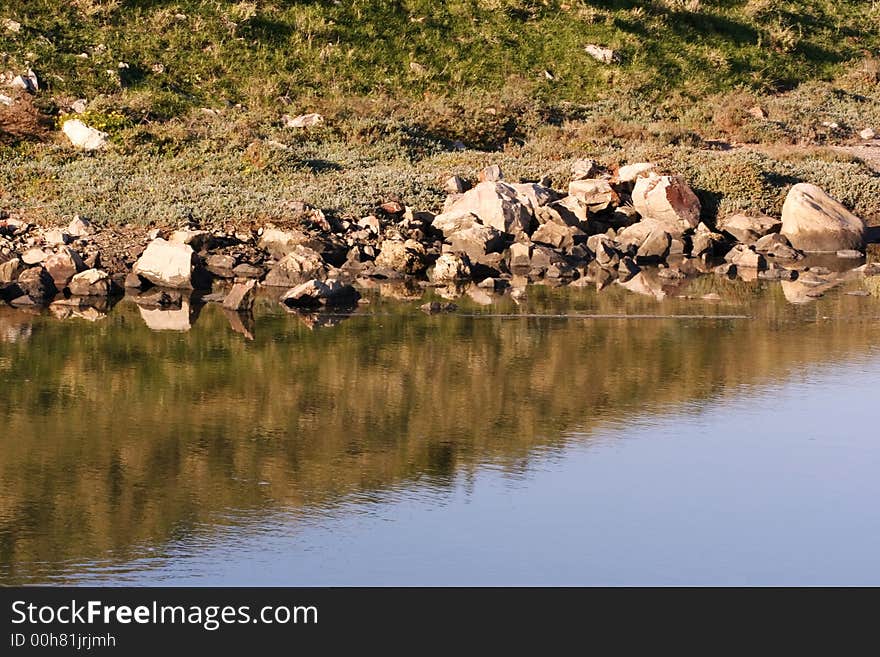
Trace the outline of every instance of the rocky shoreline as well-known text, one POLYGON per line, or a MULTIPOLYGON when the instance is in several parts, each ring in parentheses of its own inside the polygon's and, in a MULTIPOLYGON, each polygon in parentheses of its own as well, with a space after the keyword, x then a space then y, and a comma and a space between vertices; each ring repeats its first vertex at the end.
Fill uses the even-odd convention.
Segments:
MULTIPOLYGON (((415 210, 396 202, 384 203, 368 216, 352 221, 328 217, 319 209, 298 203, 286 222, 226 232, 204 230, 193 224, 162 228, 97 227, 84 217, 74 217, 66 227, 37 227, 16 216, 0 215, 0 301, 16 308, 52 308, 61 317, 73 309, 100 308, 123 294, 132 296, 142 309, 179 307, 193 290, 199 302, 219 302, 230 313, 249 312, 259 289, 269 290, 288 308, 306 313, 325 308, 353 308, 361 297, 359 289, 394 280, 417 288, 444 287, 448 299, 469 289, 519 298, 528 284, 594 286, 600 290, 613 283, 662 300, 689 279, 706 274, 784 282, 790 301, 810 301, 838 283, 843 273, 865 277, 867 290, 880 289, 880 263, 864 263, 865 252, 876 238, 860 219, 817 186, 802 182, 790 188, 780 218, 737 214, 705 222, 699 199, 683 177, 661 174, 651 163, 638 163, 603 172, 591 159, 575 162, 565 190, 555 188, 551 181, 508 183, 498 165, 485 168, 473 182, 455 175, 446 182, 448 197, 440 214, 415 210), (819 253, 834 261, 831 267, 815 264, 809 255, 819 253)), ((449 310, 454 306, 435 302, 422 307, 428 313, 449 310)))

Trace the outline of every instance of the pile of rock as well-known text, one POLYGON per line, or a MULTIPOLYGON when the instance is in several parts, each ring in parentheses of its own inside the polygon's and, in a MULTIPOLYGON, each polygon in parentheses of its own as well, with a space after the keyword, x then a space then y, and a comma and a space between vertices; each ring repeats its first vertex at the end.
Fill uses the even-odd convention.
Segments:
POLYGON ((521 289, 510 281, 606 286, 615 280, 639 292, 649 279, 671 287, 688 277, 704 273, 788 281, 798 277, 796 263, 808 251, 838 252, 843 257, 859 256, 866 240, 864 223, 818 187, 803 183, 791 188, 780 218, 735 214, 707 224, 698 197, 681 176, 662 175, 652 163, 637 163, 604 172, 592 159, 575 162, 565 189, 554 188, 549 182, 507 182, 497 165, 482 170, 473 185, 458 175, 447 181, 448 197, 439 214, 415 211, 394 200, 379 205, 371 215, 355 220, 336 220, 305 204, 291 204, 291 219, 281 226, 269 225, 255 231, 207 231, 194 224, 172 230, 132 231, 126 237, 111 230, 97 231, 87 220, 76 217, 64 228, 40 229, 9 217, 0 220, 0 298, 15 305, 47 304, 72 297, 107 298, 126 288, 139 293, 152 286, 167 289, 209 289, 216 280, 233 284, 231 293, 214 297, 230 311, 249 310, 257 286, 282 289, 281 302, 289 308, 299 309, 356 304, 359 296, 352 284, 373 280, 416 279, 423 285, 446 286, 471 281, 481 290, 521 289), (651 276, 641 275, 646 268, 656 270, 651 276))

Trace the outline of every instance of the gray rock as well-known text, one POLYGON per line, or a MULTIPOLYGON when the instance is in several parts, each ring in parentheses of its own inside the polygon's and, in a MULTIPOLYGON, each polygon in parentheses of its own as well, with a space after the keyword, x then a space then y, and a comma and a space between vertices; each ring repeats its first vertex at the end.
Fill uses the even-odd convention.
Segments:
POLYGON ((251 279, 260 279, 265 274, 265 270, 261 267, 248 263, 241 263, 233 268, 233 272, 236 278, 251 279))
POLYGON ((467 258, 455 253, 444 253, 438 258, 430 272, 430 281, 437 283, 447 283, 465 280, 469 280, 471 276, 471 267, 467 258))
POLYGON ((382 243, 380 251, 375 261, 378 267, 389 269, 400 273, 414 275, 421 273, 426 269, 426 252, 424 246, 415 240, 410 239, 405 241, 386 240, 382 243))
POLYGON ((647 237, 638 249, 637 256, 637 262, 642 263, 658 262, 665 259, 669 252, 671 240, 670 234, 661 229, 654 229, 647 237))
POLYGON ((27 269, 20 274, 17 283, 22 292, 30 298, 34 303, 48 303, 55 295, 58 291, 56 287, 53 279, 43 267, 38 266, 27 269))
POLYGON ((194 262, 194 251, 189 245, 169 242, 161 238, 155 238, 147 247, 134 266, 133 272, 158 286, 179 289, 192 289, 192 278, 194 262))
POLYGON ((740 243, 749 244, 753 243, 765 236, 779 232, 782 224, 781 220, 766 216, 750 216, 742 214, 735 214, 721 220, 718 225, 719 229, 730 235, 740 243))
POLYGON ((310 248, 298 244, 272 268, 266 276, 264 283, 268 286, 279 287, 290 287, 297 286, 312 279, 323 279, 326 275, 324 262, 319 254, 310 248))
POLYGON ((806 183, 798 183, 791 188, 783 204, 781 233, 786 236, 794 248, 807 252, 834 252, 842 250, 860 249, 864 246, 865 226, 861 219, 853 214, 840 203, 817 186, 806 183))
POLYGON ((17 258, 12 258, 4 262, 0 263, 0 283, 11 283, 17 280, 21 267, 21 261, 17 258))
POLYGON ((68 285, 71 295, 76 296, 82 296, 105 297, 110 295, 112 288, 112 281, 107 273, 96 269, 89 269, 76 274, 72 277, 68 285))
POLYGON ((87 269, 78 253, 72 249, 66 246, 60 248, 57 252, 48 257, 43 263, 43 267, 53 279, 56 287, 60 290, 64 289, 75 275, 87 269))

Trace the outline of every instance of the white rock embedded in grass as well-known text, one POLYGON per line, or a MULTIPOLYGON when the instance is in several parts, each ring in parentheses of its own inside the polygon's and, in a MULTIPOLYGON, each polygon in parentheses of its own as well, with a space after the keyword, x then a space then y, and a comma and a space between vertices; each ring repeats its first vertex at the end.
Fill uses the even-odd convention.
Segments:
POLYGON ((68 119, 63 123, 62 130, 72 144, 78 148, 88 151, 93 151, 105 148, 108 144, 108 134, 88 126, 79 119, 68 119))

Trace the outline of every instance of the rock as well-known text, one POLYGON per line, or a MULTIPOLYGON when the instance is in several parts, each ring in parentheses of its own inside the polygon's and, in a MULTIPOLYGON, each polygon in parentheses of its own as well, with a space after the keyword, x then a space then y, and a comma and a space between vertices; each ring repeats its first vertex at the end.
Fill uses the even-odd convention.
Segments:
POLYGON ((701 206, 698 199, 682 177, 675 176, 653 176, 638 178, 633 190, 632 199, 634 207, 642 218, 658 222, 667 232, 676 237, 680 237, 683 232, 696 227, 700 221, 701 206))
POLYGON ((209 255, 205 262, 206 268, 213 274, 221 278, 234 278, 235 274, 233 270, 236 264, 236 260, 233 256, 221 254, 209 255))
POLYGON ((782 224, 781 220, 765 216, 749 216, 742 214, 737 214, 722 219, 718 225, 719 229, 728 234, 741 243, 750 244, 771 233, 778 233, 782 224))
POLYGON ((241 312, 245 312, 252 309, 256 293, 256 280, 248 280, 247 282, 234 284, 230 291, 223 301, 223 308, 234 311, 241 312))
POLYGON ((553 202, 538 209, 538 215, 539 222, 544 223, 549 221, 553 221, 562 225, 576 227, 586 227, 588 220, 588 206, 573 196, 567 196, 557 201, 553 202))
POLYGON ((426 254, 424 246, 415 240, 398 241, 392 240, 386 240, 382 243, 380 252, 375 260, 376 266, 406 274, 417 275, 426 269, 426 254))
MULTIPOLYGON (((291 287, 299 285, 311 279, 323 279, 325 275, 325 266, 322 258, 315 250, 298 244, 272 268, 266 276, 264 283, 268 286, 279 287, 291 287)), ((240 265, 233 270, 238 274, 240 265)))
POLYGON ((516 242, 510 246, 508 253, 508 266, 511 270, 515 269, 525 269, 531 267, 532 244, 516 242))
POLYGON ((644 263, 658 262, 665 259, 669 251, 671 240, 670 234, 660 229, 654 229, 647 237, 638 249, 637 256, 637 262, 644 263))
POLYGON ((39 90, 39 81, 34 71, 29 69, 26 75, 21 75, 15 76, 9 84, 10 87, 20 89, 29 93, 34 94, 39 90))
POLYGON ((691 244, 691 256, 698 257, 704 255, 713 255, 724 242, 724 238, 721 234, 713 232, 702 221, 697 227, 692 237, 691 244))
POLYGON ((282 120, 284 127, 291 128, 304 128, 324 124, 324 117, 317 113, 311 113, 292 117, 288 115, 283 115, 282 120))
POLYGON ((824 192, 820 187, 807 183, 798 183, 791 188, 783 204, 781 233, 786 236, 793 247, 804 252, 835 252, 840 250, 861 249, 864 244, 865 226, 862 220, 847 210, 844 206, 824 192))
POLYGON ((527 199, 531 204, 533 210, 534 210, 558 200, 561 195, 550 187, 535 183, 512 183, 508 185, 517 195, 521 199, 527 199))
POLYGON ((292 252, 296 246, 303 244, 308 240, 308 236, 300 231, 296 230, 290 230, 286 231, 273 228, 266 228, 263 232, 258 243, 259 248, 266 250, 273 258, 280 259, 292 252))
POLYGON ((56 253, 51 255, 44 261, 43 266, 52 278, 57 288, 60 290, 64 289, 75 275, 87 269, 78 253, 69 247, 62 247, 56 253))
POLYGON ((193 249, 188 245, 169 242, 161 238, 156 238, 149 244, 133 267, 133 272, 143 278, 158 286, 179 289, 187 289, 192 288, 192 278, 194 259, 193 249))
POLYGON ((46 303, 52 299, 58 291, 52 278, 46 270, 41 266, 29 268, 20 274, 17 283, 22 292, 30 298, 33 302, 40 303, 46 303))
POLYGON ((12 258, 4 262, 0 263, 0 283, 12 283, 17 280, 21 267, 21 261, 17 258, 12 258))
POLYGON ((183 229, 174 231, 169 238, 169 242, 181 244, 185 244, 191 246, 194 251, 198 252, 210 248, 214 239, 210 232, 202 230, 195 230, 183 229))
POLYGON ((457 175, 454 175, 447 179, 444 185, 446 191, 451 194, 458 194, 463 193, 469 189, 469 185, 466 180, 457 175))
POLYGON ((585 48, 586 53, 601 63, 607 64, 618 63, 620 59, 619 55, 612 49, 594 44, 588 44, 585 48))
POLYGON ((786 237, 777 233, 771 233, 761 238, 754 243, 754 247, 756 251, 778 259, 796 260, 802 257, 801 253, 793 248, 786 237))
POLYGON ((867 128, 859 132, 860 138, 866 141, 872 140, 877 136, 874 130, 870 128, 867 128))
MULTIPOLYGON (((622 248, 633 248, 638 249, 651 233, 661 229, 655 222, 649 221, 640 221, 621 229, 617 236, 616 240, 622 248)), ((591 239, 595 242, 598 238, 594 236, 591 239)))
POLYGON ((49 229, 42 232, 42 239, 46 244, 51 246, 64 245, 71 241, 70 236, 60 229, 54 228, 56 229, 49 229))
POLYGON ((281 298, 281 302, 289 307, 295 307, 306 308, 321 305, 354 305, 361 296, 353 286, 344 284, 334 279, 329 279, 324 282, 314 279, 305 282, 286 292, 281 298))
POLYGON ((480 183, 454 200, 444 212, 436 216, 432 223, 435 228, 442 230, 445 235, 472 226, 475 218, 484 225, 491 226, 500 231, 516 235, 528 231, 534 216, 534 205, 529 198, 519 193, 515 187, 502 182, 485 181, 480 183))
POLYGON ((542 224, 533 234, 531 240, 535 243, 542 243, 558 249, 568 248, 574 245, 574 230, 579 234, 584 234, 579 229, 561 225, 553 221, 542 224))
POLYGON ((503 180, 503 173, 499 165, 490 165, 479 172, 478 179, 481 182, 495 182, 503 180))
POLYGON ((147 285, 142 278, 133 272, 129 272, 125 277, 124 283, 124 287, 128 290, 128 289, 135 290, 140 290, 144 289, 147 285))
POLYGON ((633 258, 629 256, 626 256, 621 259, 618 268, 618 275, 620 279, 624 281, 628 280, 640 272, 642 270, 633 258))
POLYGON ((556 270, 566 271, 570 269, 564 257, 551 248, 546 246, 536 244, 532 246, 532 252, 530 262, 530 273, 537 276, 548 274, 555 265, 556 270))
POLYGON ((88 151, 93 151, 106 148, 108 144, 108 134, 90 127, 78 119, 67 119, 62 126, 62 130, 72 144, 78 148, 88 151))
POLYGON ((648 163, 633 163, 635 164, 626 165, 619 168, 616 178, 617 182, 624 184, 634 184, 640 178, 649 176, 654 173, 656 169, 655 165, 648 163))
POLYGON ((88 269, 73 276, 68 285, 71 295, 76 296, 85 296, 104 297, 109 296, 112 289, 112 282, 109 276, 106 272, 95 269, 88 269))
POLYGON ((250 263, 241 263, 233 268, 233 273, 236 278, 251 279, 260 279, 265 274, 265 270, 262 267, 256 266, 250 263))
POLYGON ((436 261, 429 277, 432 282, 439 283, 447 283, 465 280, 469 280, 471 276, 471 267, 467 258, 454 253, 444 253, 436 261))
POLYGON ((753 268, 759 270, 766 269, 767 265, 766 261, 763 256, 747 246, 741 245, 736 245, 725 257, 725 261, 736 266, 738 271, 741 268, 753 268))
POLYGON ((89 236, 95 233, 95 229, 94 228, 89 220, 75 215, 74 217, 66 229, 65 232, 72 237, 79 238, 89 236))
POLYGON ((714 268, 713 273, 720 276, 725 276, 731 278, 735 278, 737 271, 736 265, 731 263, 725 263, 714 268))
POLYGON ((836 252, 836 257, 843 259, 859 259, 865 256, 860 250, 848 249, 850 250, 840 250, 836 252))
POLYGON ((502 251, 505 246, 504 234, 493 227, 476 224, 469 228, 453 233, 448 239, 452 251, 466 253, 472 260, 483 255, 502 251))
POLYGON ((593 178, 597 176, 599 171, 597 162, 591 159, 583 159, 572 162, 571 169, 571 181, 580 180, 593 178))
POLYGON ((581 201, 593 212, 598 212, 607 208, 612 204, 618 203, 619 199, 616 193, 612 188, 608 180, 602 179, 581 179, 570 182, 568 188, 569 195, 581 201))

